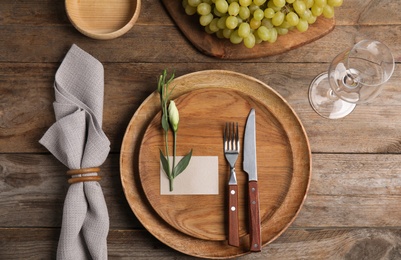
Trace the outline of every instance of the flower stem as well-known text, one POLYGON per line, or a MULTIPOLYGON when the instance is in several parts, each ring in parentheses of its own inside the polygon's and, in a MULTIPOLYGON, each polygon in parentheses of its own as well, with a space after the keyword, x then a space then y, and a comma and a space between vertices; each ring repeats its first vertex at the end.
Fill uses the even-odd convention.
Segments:
POLYGON ((170 192, 173 191, 173 182, 174 178, 169 178, 169 186, 170 192))
MULTIPOLYGON (((173 167, 172 165, 173 169, 175 167, 176 153, 176 142, 177 134, 174 130, 173 135, 173 167)), ((172 172, 174 173, 174 169, 172 172)))

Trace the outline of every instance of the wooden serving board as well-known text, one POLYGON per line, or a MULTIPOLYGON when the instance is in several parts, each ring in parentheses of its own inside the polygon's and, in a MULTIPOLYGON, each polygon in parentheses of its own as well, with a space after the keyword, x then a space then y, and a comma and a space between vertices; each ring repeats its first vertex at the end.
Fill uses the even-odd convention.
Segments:
POLYGON ((147 98, 132 117, 123 140, 120 159, 121 179, 126 198, 131 208, 146 229, 162 242, 176 250, 192 256, 216 259, 236 258, 249 252, 249 237, 246 225, 245 192, 246 175, 241 171, 242 157, 238 161, 238 178, 243 191, 240 203, 241 211, 241 238, 239 247, 230 247, 225 239, 225 216, 224 212, 225 186, 228 174, 222 151, 221 137, 223 124, 227 120, 236 120, 243 126, 250 108, 255 106, 257 117, 258 166, 259 171, 262 215, 262 244, 266 245, 283 233, 294 220, 299 212, 306 196, 309 187, 311 170, 311 156, 309 144, 304 128, 293 110, 275 91, 265 84, 251 77, 234 72, 218 70, 210 70, 193 73, 177 78, 171 83, 175 88, 171 98, 177 101, 181 116, 179 138, 189 142, 179 142, 178 153, 186 153, 189 148, 194 148, 194 155, 217 155, 219 159, 219 179, 220 191, 218 195, 169 195, 161 196, 158 185, 160 177, 158 168, 159 160, 158 151, 163 142, 161 138, 162 134, 156 130, 160 111, 159 96, 156 92, 147 98), (202 136, 189 141, 190 133, 202 136), (208 202, 214 206, 202 210, 208 202), (172 208, 168 209, 163 203, 168 203, 172 208), (197 205, 189 205, 190 200, 197 205))
POLYGON ((246 59, 264 57, 279 54, 299 47, 314 41, 324 36, 333 30, 335 26, 335 18, 327 19, 320 15, 314 24, 310 25, 308 31, 301 33, 296 30, 291 30, 288 34, 279 36, 275 43, 264 42, 256 45, 251 49, 246 48, 243 43, 237 44, 232 44, 228 39, 219 39, 216 35, 212 35, 205 32, 203 27, 199 23, 199 17, 197 14, 190 16, 185 13, 181 0, 162 0, 163 4, 170 15, 185 36, 198 50, 207 55, 223 59, 246 59))

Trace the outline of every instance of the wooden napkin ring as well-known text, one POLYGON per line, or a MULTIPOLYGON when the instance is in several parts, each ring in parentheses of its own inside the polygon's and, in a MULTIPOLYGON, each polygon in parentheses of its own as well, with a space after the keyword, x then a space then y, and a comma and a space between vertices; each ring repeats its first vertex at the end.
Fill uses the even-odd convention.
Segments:
MULTIPOLYGON (((67 175, 71 176, 75 175, 79 175, 89 173, 96 173, 100 171, 100 168, 98 167, 91 167, 93 168, 89 168, 75 169, 67 171, 67 175)), ((68 180, 68 183, 71 184, 79 182, 93 181, 97 181, 101 180, 101 177, 96 175, 97 176, 87 176, 73 177, 68 180)))
POLYGON ((74 169, 67 171, 67 175, 76 175, 81 174, 92 173, 96 172, 96 173, 100 171, 100 168, 98 167, 91 167, 93 168, 88 168, 74 169))

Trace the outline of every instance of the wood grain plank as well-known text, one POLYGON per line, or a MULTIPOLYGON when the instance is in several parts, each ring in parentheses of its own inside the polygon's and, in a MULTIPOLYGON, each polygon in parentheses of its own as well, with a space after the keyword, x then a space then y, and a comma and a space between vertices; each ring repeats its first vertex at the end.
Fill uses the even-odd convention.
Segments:
MULTIPOLYGON (((42 26, 45 25, 59 25, 70 24, 66 14, 64 1, 55 2, 51 0, 24 1, 4 0, 0 2, 0 8, 2 12, 1 20, 3 25, 10 24, 29 24, 42 26)), ((336 22, 337 25, 363 24, 367 25, 390 24, 401 24, 401 17, 398 15, 401 11, 401 7, 396 1, 390 0, 346 0, 340 8, 336 8, 335 12, 336 22)), ((138 23, 143 24, 168 24, 173 25, 173 23, 160 1, 148 0, 142 0, 142 4, 145 8, 141 12, 138 23)))
MULTIPOLYGON (((401 207, 399 201, 401 194, 401 182, 399 178, 401 155, 391 154, 387 155, 369 154, 313 154, 312 179, 306 201, 292 227, 297 228, 356 227, 401 227, 401 207)), ((64 197, 68 186, 65 174, 66 167, 62 165, 51 155, 31 154, 0 154, 0 215, 2 227, 59 227, 61 223, 61 216, 64 197)), ((142 228, 140 224, 130 209, 122 191, 119 173, 119 154, 112 154, 101 168, 101 174, 104 178, 100 181, 106 200, 110 216, 111 228, 142 228)))
MULTIPOLYGON (((250 254, 237 258, 241 260, 266 259, 279 260, 283 259, 294 260, 305 259, 312 260, 363 259, 369 260, 378 259, 399 259, 401 255, 401 229, 388 229, 384 228, 376 229, 361 228, 357 229, 337 229, 289 229, 274 242, 262 248, 262 252, 250 254)), ((58 239, 59 229, 29 228, 0 228, 0 259, 55 259, 58 239)), ((111 230, 108 237, 108 259, 158 259, 163 260, 176 259, 183 260, 198 259, 175 251, 158 241, 147 232, 142 230, 111 230)))
MULTIPOLYGON (((0 35, 7 35, 0 46, 0 62, 60 62, 68 49, 73 43, 88 51, 102 62, 153 62, 168 61, 184 63, 191 62, 216 62, 216 58, 206 56, 193 47, 178 30, 175 26, 167 25, 144 25, 138 24, 122 37, 107 41, 92 40, 82 35, 70 25, 52 26, 10 25, 0 26, 0 35), (176 50, 180 50, 180 55, 176 55, 176 50)), ((367 38, 372 38, 382 41, 387 44, 394 53, 397 61, 401 62, 401 25, 379 25, 375 26, 363 25, 351 25, 349 26, 336 26, 332 32, 319 40, 282 54, 256 59, 240 60, 244 63, 274 62, 278 63, 285 62, 329 62, 339 53, 360 40, 367 38)))
MULTIPOLYGON (((325 68, 328 64, 293 64, 283 63, 272 65, 267 63, 249 64, 238 66, 234 63, 191 63, 183 67, 179 64, 164 63, 154 64, 145 63, 127 64, 105 63, 105 74, 104 130, 112 143, 112 152, 119 152, 123 135, 132 116, 143 100, 155 90, 157 82, 156 78, 164 68, 181 68, 175 72, 177 76, 201 70, 212 69, 226 69, 246 74, 262 81, 277 91, 286 99, 301 119, 308 134, 313 152, 358 153, 401 153, 400 139, 401 133, 401 124, 398 113, 400 107, 401 93, 398 89, 397 84, 401 79, 400 65, 397 64, 395 73, 378 97, 368 104, 359 105, 351 115, 341 120, 330 120, 324 119, 317 115, 310 106, 307 98, 308 86, 314 77, 325 68)), ((14 152, 19 153, 47 151, 37 142, 54 121, 54 116, 52 106, 54 99, 53 87, 54 75, 59 64, 48 64, 44 63, 34 64, 27 63, 5 64, 0 64, 0 82, 2 86, 0 90, 0 152, 14 152)))
MULTIPOLYGON (((66 174, 67 168, 50 155, 18 154, 0 154, 0 209, 1 207, 0 216, 1 222, 0 226, 7 227, 19 226, 20 227, 57 227, 61 226, 62 213, 64 200, 69 185, 67 182, 68 178, 66 174)), ((141 228, 140 224, 130 209, 123 194, 119 174, 119 156, 112 153, 101 167, 100 175, 103 179, 99 182, 104 193, 110 217, 110 224, 111 228, 128 227, 141 228)))
MULTIPOLYGON (((70 22, 67 16, 65 8, 65 1, 40 0, 34 1, 36 2, 27 1, 1 0, 0 5, 0 9, 2 12, 1 20, 2 24, 20 24, 18 25, 28 24, 41 26, 54 25, 70 25, 70 22)), ((142 5, 147 8, 141 10, 140 18, 137 23, 146 24, 168 24, 173 25, 173 23, 159 1, 149 0, 142 0, 142 5)))

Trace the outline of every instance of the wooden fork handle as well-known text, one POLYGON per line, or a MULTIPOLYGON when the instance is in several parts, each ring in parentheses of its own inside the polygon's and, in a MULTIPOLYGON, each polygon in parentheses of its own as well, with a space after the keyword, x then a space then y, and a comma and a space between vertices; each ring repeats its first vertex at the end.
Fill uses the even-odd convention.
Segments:
POLYGON ((229 245, 239 247, 239 231, 238 210, 238 186, 236 185, 230 184, 229 187, 229 197, 228 218, 229 216, 228 223, 228 243, 229 245))
POLYGON ((249 183, 248 181, 249 207, 249 217, 250 247, 250 251, 256 252, 261 251, 261 228, 259 208, 259 201, 258 182, 256 181, 250 181, 249 183))

